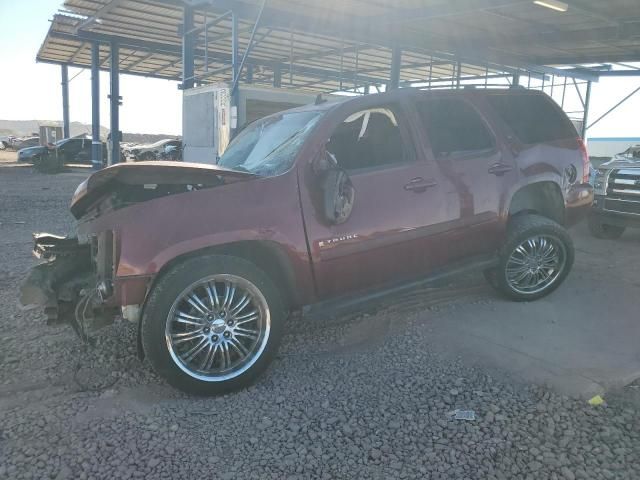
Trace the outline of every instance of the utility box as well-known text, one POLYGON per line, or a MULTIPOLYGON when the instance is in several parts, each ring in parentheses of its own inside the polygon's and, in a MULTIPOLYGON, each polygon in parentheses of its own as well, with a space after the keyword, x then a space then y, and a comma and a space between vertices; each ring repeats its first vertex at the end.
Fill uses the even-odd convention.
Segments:
POLYGON ((231 108, 231 86, 225 82, 184 90, 183 95, 183 160, 189 162, 215 164, 227 147, 232 137, 233 132, 256 120, 277 112, 300 106, 314 103, 318 95, 276 88, 268 88, 243 85, 238 87, 238 106, 231 108))
POLYGON ((39 131, 40 145, 45 146, 49 144, 53 144, 62 139, 63 139, 63 132, 62 127, 53 125, 39 125, 39 131))

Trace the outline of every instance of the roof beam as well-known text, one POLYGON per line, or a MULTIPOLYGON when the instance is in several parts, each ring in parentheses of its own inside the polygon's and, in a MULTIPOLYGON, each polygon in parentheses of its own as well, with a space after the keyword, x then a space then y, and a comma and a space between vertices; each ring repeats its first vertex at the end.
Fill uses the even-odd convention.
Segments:
POLYGON ((124 0, 109 0, 111 1, 98 9, 94 15, 79 23, 74 29, 74 33, 77 33, 81 30, 85 28, 90 26, 97 21, 103 16, 114 10, 116 8, 121 5, 124 0))
POLYGON ((583 69, 563 69, 546 66, 536 65, 530 65, 525 68, 531 71, 557 76, 568 77, 589 81, 598 82, 600 72, 591 71, 583 69))

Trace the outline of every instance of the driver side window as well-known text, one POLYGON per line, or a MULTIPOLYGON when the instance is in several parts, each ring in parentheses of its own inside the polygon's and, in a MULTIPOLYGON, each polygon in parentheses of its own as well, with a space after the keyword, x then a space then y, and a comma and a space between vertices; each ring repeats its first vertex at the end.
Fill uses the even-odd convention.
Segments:
POLYGON ((359 111, 349 116, 335 129, 328 142, 326 148, 335 157, 339 167, 350 172, 365 169, 377 168, 407 162, 409 158, 396 113, 390 107, 382 107, 359 111))

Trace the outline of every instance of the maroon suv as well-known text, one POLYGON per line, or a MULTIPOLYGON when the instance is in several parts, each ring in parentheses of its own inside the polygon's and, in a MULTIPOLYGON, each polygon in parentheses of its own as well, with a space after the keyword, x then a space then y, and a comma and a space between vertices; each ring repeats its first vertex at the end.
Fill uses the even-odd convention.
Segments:
POLYGON ((560 285, 571 269, 575 251, 564 227, 577 221, 590 207, 594 196, 588 182, 588 159, 584 145, 562 110, 547 95, 521 89, 424 92, 409 89, 293 109, 258 120, 239 133, 216 165, 146 162, 116 165, 93 174, 76 189, 70 208, 78 223, 76 238, 35 234, 35 255, 48 260, 33 269, 23 288, 23 303, 43 304, 51 322, 69 321, 84 339, 119 315, 139 325, 139 346, 159 374, 176 387, 188 392, 214 394, 246 386, 266 368, 276 352, 289 311, 345 308, 380 298, 383 294, 467 268, 479 268, 498 291, 515 300, 532 300, 548 294, 560 285))

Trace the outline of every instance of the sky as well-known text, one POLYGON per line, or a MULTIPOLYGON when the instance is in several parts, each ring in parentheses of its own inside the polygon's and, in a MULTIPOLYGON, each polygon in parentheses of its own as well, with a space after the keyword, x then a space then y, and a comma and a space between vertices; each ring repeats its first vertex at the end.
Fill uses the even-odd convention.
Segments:
MULTIPOLYGON (((0 0, 0 119, 11 120, 62 120, 60 66, 36 63, 35 56, 46 34, 52 16, 62 4, 62 0, 0 0)), ((130 133, 159 133, 175 135, 181 133, 181 95, 177 82, 171 81, 122 75, 120 85, 123 102, 120 117, 121 130, 130 133)), ((588 131, 588 137, 640 137, 640 91, 636 95, 588 131)), ((591 122, 640 85, 640 77, 603 79, 593 84, 589 118, 591 122)), ((69 73, 70 113, 71 121, 91 123, 90 70, 69 68, 69 73)), ((109 126, 108 73, 101 72, 101 125, 109 126)))

